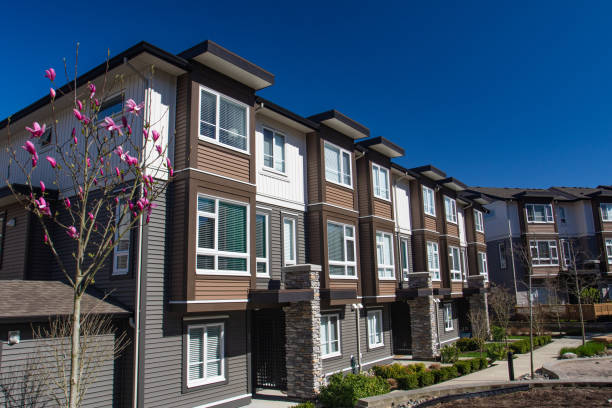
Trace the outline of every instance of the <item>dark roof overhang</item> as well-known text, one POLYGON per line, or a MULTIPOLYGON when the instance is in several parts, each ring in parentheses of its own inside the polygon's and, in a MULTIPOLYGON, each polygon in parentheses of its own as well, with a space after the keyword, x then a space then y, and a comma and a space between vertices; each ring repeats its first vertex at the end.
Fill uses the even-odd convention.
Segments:
POLYGON ((329 127, 353 139, 358 139, 365 138, 370 136, 370 132, 368 128, 343 114, 335 110, 330 110, 308 117, 312 121, 324 124, 329 127))
POLYGON ((209 40, 207 40, 180 53, 179 57, 189 60, 194 60, 237 81, 246 85, 255 90, 266 88, 274 83, 274 75, 251 62, 217 44, 209 40))
POLYGON ((463 193, 462 191, 462 196, 466 198, 482 205, 488 204, 494 201, 493 199, 486 195, 480 192, 468 189, 466 189, 463 193))
POLYGON ((410 169, 412 171, 416 173, 420 174, 433 180, 438 181, 443 179, 447 177, 446 173, 432 165, 426 165, 410 169))
POLYGON ((357 145, 371 149, 387 157, 391 158, 395 158, 403 156, 405 152, 403 148, 387 139, 381 136, 365 140, 363 140, 357 143, 357 145))
POLYGON ((256 112, 260 113, 273 119, 293 127, 305 133, 309 133, 319 129, 319 124, 294 113, 270 101, 258 96, 255 101, 259 104, 259 108, 256 112))
POLYGON ((438 183, 442 185, 455 191, 462 191, 466 189, 467 189, 467 185, 466 185, 460 181, 452 177, 449 177, 438 181, 438 183))
POLYGON ((555 194, 551 193, 547 191, 523 191, 513 195, 513 197, 518 198, 534 198, 551 199, 551 200, 556 198, 558 196, 555 194))

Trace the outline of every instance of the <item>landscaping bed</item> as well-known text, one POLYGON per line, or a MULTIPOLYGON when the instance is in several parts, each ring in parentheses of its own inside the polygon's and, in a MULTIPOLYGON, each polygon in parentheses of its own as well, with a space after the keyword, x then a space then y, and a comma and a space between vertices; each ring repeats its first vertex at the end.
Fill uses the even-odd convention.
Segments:
POLYGON ((562 358, 564 354, 568 353, 572 353, 579 357, 588 357, 601 356, 606 355, 607 349, 611 347, 612 345, 594 341, 589 341, 584 344, 578 347, 572 347, 574 348, 566 347, 562 348, 559 352, 559 357, 562 358))

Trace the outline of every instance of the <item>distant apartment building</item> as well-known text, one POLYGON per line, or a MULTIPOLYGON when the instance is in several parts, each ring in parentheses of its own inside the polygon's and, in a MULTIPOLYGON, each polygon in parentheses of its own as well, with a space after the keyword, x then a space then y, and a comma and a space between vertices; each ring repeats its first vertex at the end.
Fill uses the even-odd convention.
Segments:
POLYGON ((571 187, 555 187, 541 189, 470 187, 472 191, 485 195, 492 202, 486 205, 487 211, 484 218, 487 234, 487 249, 491 281, 505 286, 517 292, 517 301, 522 304, 527 302, 528 264, 532 265, 532 297, 541 302, 563 302, 576 301, 571 297, 574 290, 574 269, 585 284, 600 289, 603 298, 611 297, 612 279, 612 186, 599 186, 595 188, 571 187), (521 251, 528 256, 518 256, 521 251))

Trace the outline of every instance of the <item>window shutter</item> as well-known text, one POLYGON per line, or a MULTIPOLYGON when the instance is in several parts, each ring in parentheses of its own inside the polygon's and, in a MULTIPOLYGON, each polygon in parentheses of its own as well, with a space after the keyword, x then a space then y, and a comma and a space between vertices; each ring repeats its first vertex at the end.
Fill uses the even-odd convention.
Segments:
POLYGON ((200 379, 204 377, 203 364, 204 357, 203 346, 204 329, 200 328, 189 329, 189 345, 188 368, 188 376, 189 380, 200 379))
POLYGON ((273 140, 274 142, 273 132, 267 129, 263 129, 264 139, 264 164, 266 167, 273 168, 274 166, 274 155, 273 140))
POLYGON ((201 89, 200 96, 200 135, 216 139, 215 129, 216 131, 216 96, 201 89))
POLYGON ((207 328, 206 339, 206 355, 207 359, 206 364, 206 377, 222 376, 221 357, 221 347, 222 349, 221 340, 222 342, 221 334, 222 326, 210 326, 207 328))
POLYGON ((246 108, 222 97, 220 98, 219 141, 223 143, 242 150, 246 150, 247 146, 246 127, 246 108))

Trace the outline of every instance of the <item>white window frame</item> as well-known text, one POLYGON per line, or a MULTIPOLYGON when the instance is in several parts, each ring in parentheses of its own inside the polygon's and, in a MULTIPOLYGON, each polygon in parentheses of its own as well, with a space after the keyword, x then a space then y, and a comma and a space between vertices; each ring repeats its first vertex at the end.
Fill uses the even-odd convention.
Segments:
MULTIPOLYGON (((348 188, 352 189, 352 183, 353 179, 352 174, 352 154, 347 150, 330 142, 324 141, 323 157, 325 164, 325 177, 326 181, 348 188), (339 151, 340 163, 340 182, 333 180, 327 178, 327 172, 328 170, 327 165, 327 161, 325 157, 325 151, 328 146, 333 149, 337 149, 339 151), (345 171, 344 166, 343 153, 348 154, 349 158, 349 171, 348 173, 350 181, 350 184, 345 184, 344 179, 345 171)), ((331 171, 336 172, 336 169, 331 171)))
POLYGON ((389 169, 383 167, 379 165, 372 163, 373 192, 375 197, 386 201, 390 201, 390 192, 389 173, 389 169), (384 190, 381 186, 382 181, 384 184, 384 190), (378 185, 378 191, 377 193, 377 183, 378 185))
POLYGON ((498 251, 500 263, 500 269, 506 269, 507 267, 506 250, 506 246, 505 242, 500 242, 498 245, 498 251))
POLYGON ((367 312, 368 342, 368 348, 371 349, 379 348, 384 346, 384 336, 383 319, 383 315, 382 310, 371 310, 367 312), (375 318, 375 323, 374 332, 373 330, 371 316, 375 318), (376 337, 379 337, 379 341, 376 341, 376 337), (380 332, 377 331, 380 329, 380 332))
POLYGON ((195 242, 196 250, 196 255, 214 256, 214 269, 198 269, 196 264, 196 274, 209 275, 221 275, 244 276, 250 276, 250 205, 247 203, 212 196, 204 194, 198 193, 196 200, 196 209, 198 205, 197 201, 199 197, 215 201, 215 213, 210 213, 198 210, 196 212, 196 238, 195 242), (244 206, 246 210, 246 252, 243 254, 235 252, 223 251, 218 251, 218 238, 219 230, 218 226, 219 222, 218 214, 219 202, 237 205, 244 206), (208 218, 213 218, 215 222, 214 249, 203 248, 199 248, 199 217, 201 216, 208 218), (223 257, 232 258, 246 259, 246 271, 218 270, 218 260, 219 256, 223 257))
POLYGON ((551 204, 540 204, 530 203, 525 205, 525 214, 527 221, 527 223, 532 224, 549 224, 554 223, 554 217, 553 208, 551 204), (545 220, 541 221, 535 220, 535 207, 539 206, 544 207, 544 214, 545 220), (530 208, 531 210, 531 217, 530 214, 530 208))
POLYGON ((569 269, 571 265, 571 248, 570 241, 567 239, 563 239, 561 240, 560 240, 563 262, 566 269, 569 269))
POLYGON ((479 274, 485 276, 485 281, 488 281, 488 267, 487 256, 486 252, 480 251, 478 251, 477 256, 478 266, 478 270, 479 274))
POLYGON ((329 275, 330 279, 358 279, 357 272, 357 265, 356 261, 357 257, 356 248, 356 229, 354 225, 327 220, 327 224, 332 224, 343 227, 343 240, 345 260, 343 261, 334 261, 329 258, 329 238, 328 241, 328 262, 329 266, 340 266, 344 267, 344 275, 331 274, 331 267, 329 275), (348 248, 352 241, 354 261, 347 261, 348 248), (353 236, 349 237, 346 233, 347 229, 351 229, 353 232, 353 236), (353 267, 354 275, 350 275, 348 272, 348 267, 353 267))
POLYGON ((469 274, 468 257, 467 248, 463 247, 461 247, 460 253, 461 251, 462 264, 463 280, 466 281, 469 274))
POLYGON ((462 280, 461 255, 459 247, 453 246, 448 246, 449 258, 449 268, 452 281, 457 282, 461 282, 462 280), (456 258, 459 269, 453 269, 454 265, 455 258, 456 258))
MULTIPOLYGON (((321 325, 323 325, 323 319, 327 320, 326 326, 328 330, 328 333, 331 333, 330 328, 330 319, 334 318, 336 322, 336 330, 338 346, 338 351, 330 352, 326 354, 323 354, 323 337, 324 336, 320 335, 321 341, 321 358, 325 359, 333 357, 341 356, 341 341, 340 318, 339 314, 328 314, 326 313, 321 315, 321 325)), ((329 345, 328 350, 331 350, 331 346, 332 342, 328 336, 327 340, 328 340, 327 344, 329 345)))
POLYGON ((263 170, 269 171, 283 175, 287 175, 286 162, 286 143, 287 139, 286 135, 267 126, 262 126, 262 150, 263 170), (265 155, 265 132, 266 130, 272 133, 272 167, 266 166, 265 155), (276 145, 276 138, 282 138, 283 142, 282 147, 283 152, 282 154, 283 156, 281 161, 282 163, 283 170, 276 169, 277 159, 274 154, 274 148, 276 145))
POLYGON ((435 191, 431 188, 426 186, 422 186, 423 196, 423 203, 424 213, 431 216, 436 217, 435 200, 435 191))
MULTIPOLYGON (((215 144, 246 154, 250 154, 250 115, 249 106, 242 102, 204 86, 200 85, 198 92, 198 136, 200 140, 215 144), (225 99, 230 102, 245 107, 246 139, 246 149, 244 150, 221 142, 219 138, 220 130, 220 102, 221 98, 225 99), (200 129, 202 120, 201 119, 201 90, 216 96, 216 122, 215 124, 204 122, 210 125, 214 125, 215 129, 215 139, 201 134, 200 129)), ((229 132, 231 131, 224 129, 222 129, 229 132)), ((236 135, 241 137, 241 135, 236 135)))
POLYGON ((532 265, 534 267, 559 266, 559 254, 558 245, 556 240, 529 240, 530 253, 532 265), (545 242, 548 246, 548 250, 551 255, 549 258, 544 258, 540 257, 539 250, 539 242, 545 242), (556 254, 556 258, 552 256, 553 247, 556 254), (537 255, 538 256, 534 256, 534 250, 537 255), (543 263, 546 259, 549 262, 543 263))
POLYGON ((402 259, 400 259, 400 265, 402 272, 402 278, 405 282, 409 280, 410 270, 410 266, 409 249, 408 251, 409 246, 409 242, 407 238, 400 238, 400 258, 404 258, 405 258, 406 262, 406 267, 404 267, 402 259), (402 244, 406 244, 402 247, 402 244))
POLYGON ((455 224, 457 224, 457 215, 456 200, 450 197, 444 195, 445 211, 446 221, 455 224))
POLYGON ((430 272, 432 281, 440 281, 440 270, 439 247, 439 243, 432 241, 427 241, 426 245, 427 249, 427 259, 428 271, 430 272), (430 262, 430 260, 434 262, 437 266, 437 267, 430 262), (431 256, 429 255, 431 251, 431 256))
POLYGON ((282 221, 283 235, 283 266, 297 265, 297 252, 296 225, 297 227, 296 219, 292 217, 283 217, 282 221), (286 228, 285 224, 288 220, 292 225, 292 237, 291 237, 293 245, 293 250, 291 255, 293 259, 286 259, 285 236, 285 228, 286 228))
POLYGON ((257 212, 255 216, 263 216, 265 220, 264 223, 266 229, 265 240, 265 248, 266 258, 256 257, 256 277, 270 277, 270 265, 269 258, 270 260, 269 243, 270 239, 269 218, 269 214, 264 212, 257 212), (257 265, 259 263, 265 263, 266 267, 266 272, 262 273, 258 272, 257 265))
POLYGON ((187 353, 186 357, 187 359, 186 363, 187 369, 186 368, 187 385, 189 388, 218 382, 225 381, 225 325, 222 321, 217 323, 189 325, 187 328, 187 353), (206 377, 207 352, 208 354, 207 343, 208 328, 217 326, 221 327, 219 340, 221 352, 221 356, 220 360, 221 364, 221 376, 206 377), (190 331, 193 329, 203 329, 204 335, 202 339, 203 357, 203 377, 200 379, 190 379, 189 374, 191 346, 190 345, 190 331))
POLYGON ((606 252, 608 264, 611 264, 612 266, 612 239, 606 239, 605 242, 606 252))
MULTIPOLYGON (((121 207, 126 204, 124 201, 120 201, 116 206, 115 211, 115 223, 116 227, 114 236, 115 244, 113 258, 113 267, 112 276, 123 276, 128 274, 130 269, 130 264, 131 258, 130 254, 131 246, 131 229, 124 233, 124 239, 127 235, 128 246, 127 250, 119 250, 119 237, 121 232, 119 224, 122 212, 121 207), (126 268, 118 268, 117 263, 119 256, 127 256, 126 268)), ((129 225, 131 216, 129 211, 127 211, 123 216, 129 227, 129 225)))
POLYGON ((475 228, 476 232, 479 232, 484 233, 484 222, 483 215, 482 211, 475 209, 474 210, 474 220, 475 228))
POLYGON ((454 330, 453 313, 452 308, 452 304, 450 303, 445 303, 443 306, 443 312, 444 328, 445 332, 448 332, 454 330))
POLYGON ((603 222, 612 222, 612 207, 612 203, 600 203, 600 208, 601 218, 603 222), (608 210, 608 208, 611 208, 611 210, 608 210))
MULTIPOLYGON (((393 234, 383 231, 376 231, 376 240, 377 262, 377 274, 379 280, 395 280, 394 253, 394 240, 393 234), (385 264, 383 259, 381 264, 381 261, 379 254, 379 247, 385 242, 384 239, 387 235, 390 239, 390 249, 389 247, 390 255, 390 264, 385 264), (392 276, 387 276, 383 273, 381 277, 381 269, 385 272, 391 269, 392 273, 392 276), (379 243, 379 234, 382 239, 379 243)), ((380 253, 385 249, 383 244, 380 253)))

